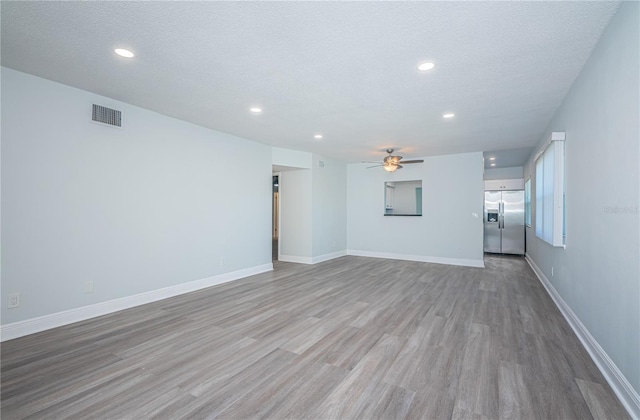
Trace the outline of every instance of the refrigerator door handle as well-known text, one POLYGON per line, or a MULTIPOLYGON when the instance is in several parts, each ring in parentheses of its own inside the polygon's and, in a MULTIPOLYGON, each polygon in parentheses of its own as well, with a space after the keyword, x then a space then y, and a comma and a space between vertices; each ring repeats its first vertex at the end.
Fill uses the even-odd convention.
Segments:
POLYGON ((502 202, 500 202, 499 205, 498 227, 499 229, 503 229, 504 227, 504 222, 503 211, 504 211, 502 202))

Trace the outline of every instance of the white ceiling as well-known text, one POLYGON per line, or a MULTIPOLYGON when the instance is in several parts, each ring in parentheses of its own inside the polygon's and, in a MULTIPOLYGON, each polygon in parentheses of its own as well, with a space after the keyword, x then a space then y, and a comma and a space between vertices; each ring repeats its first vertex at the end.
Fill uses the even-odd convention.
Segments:
POLYGON ((531 155, 532 151, 532 147, 525 147, 527 148, 512 149, 508 149, 497 151, 488 151, 483 154, 485 166, 485 169, 489 169, 493 168, 491 164, 495 163, 495 168, 514 167, 523 166, 531 155))
POLYGON ((2 65, 130 103, 210 128, 280 147, 309 151, 348 161, 382 159, 386 147, 396 147, 405 158, 476 151, 493 152, 531 147, 539 139, 620 2, 142 2, 1 2, 2 65), (114 55, 113 48, 130 48, 138 57, 128 60, 114 55), (415 67, 425 59, 436 63, 435 70, 422 74, 415 67), (247 108, 257 105, 265 109, 261 115, 252 115, 247 108), (443 112, 455 112, 455 119, 442 120, 443 112), (316 132, 325 135, 321 142, 313 139, 316 132))

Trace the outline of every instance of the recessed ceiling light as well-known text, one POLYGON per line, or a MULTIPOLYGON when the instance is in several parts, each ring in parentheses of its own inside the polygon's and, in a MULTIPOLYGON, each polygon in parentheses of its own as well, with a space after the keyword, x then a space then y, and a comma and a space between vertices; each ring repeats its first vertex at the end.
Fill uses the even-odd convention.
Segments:
POLYGON ((452 118, 456 115, 453 113, 447 113, 442 115, 443 118, 452 118))
POLYGON ((497 165, 495 163, 491 163, 491 164, 489 165, 493 167, 497 165))
POLYGON ((313 138, 317 139, 321 139, 324 137, 320 134, 317 134, 313 136, 315 137, 313 138))
POLYGON ((494 161, 495 159, 495 157, 490 157, 489 160, 494 161))
POLYGON ((118 48, 113 51, 116 53, 116 54, 122 57, 128 58, 132 58, 135 57, 135 54, 127 49, 118 48))
POLYGON ((422 63, 418 66, 418 70, 423 71, 427 71, 432 70, 435 66, 435 64, 431 62, 426 62, 422 63))
POLYGON ((262 111, 262 109, 258 107, 254 107, 250 108, 250 110, 252 113, 261 113, 262 111))

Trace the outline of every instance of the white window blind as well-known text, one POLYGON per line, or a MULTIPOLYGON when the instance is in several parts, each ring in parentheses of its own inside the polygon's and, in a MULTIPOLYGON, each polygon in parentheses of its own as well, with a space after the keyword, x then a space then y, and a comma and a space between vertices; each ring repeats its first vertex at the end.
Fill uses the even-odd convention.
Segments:
POLYGON ((525 183, 525 222, 526 226, 531 227, 532 223, 531 216, 531 179, 528 179, 525 183))
POLYGON ((564 240, 564 146, 565 132, 554 132, 548 144, 536 158, 535 168, 535 195, 536 199, 535 206, 536 211, 535 224, 536 236, 555 246, 564 246, 564 240))

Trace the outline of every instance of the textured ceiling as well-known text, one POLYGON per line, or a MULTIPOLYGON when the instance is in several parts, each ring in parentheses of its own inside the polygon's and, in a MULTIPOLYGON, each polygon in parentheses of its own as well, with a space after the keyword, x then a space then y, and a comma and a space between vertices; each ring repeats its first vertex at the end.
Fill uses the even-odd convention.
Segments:
POLYGON ((485 166, 485 169, 489 169, 494 168, 490 165, 494 163, 496 164, 495 168, 523 166, 531 155, 532 147, 528 147, 524 148, 494 151, 488 151, 483 154, 485 166), (494 157, 494 161, 490 159, 494 157))
POLYGON ((404 157, 528 148, 539 139, 618 6, 618 2, 145 2, 1 2, 2 65, 67 84, 224 132, 276 146, 314 152, 349 161, 383 158, 386 147, 397 147, 404 157), (128 61, 112 53, 117 46, 131 49, 138 57, 128 61), (436 62, 435 70, 422 74, 415 67, 424 60, 436 62), (261 115, 252 115, 247 109, 255 104, 265 109, 261 115), (455 112, 455 119, 443 120, 443 112, 455 112), (316 132, 325 135, 321 142, 313 139, 316 132))

